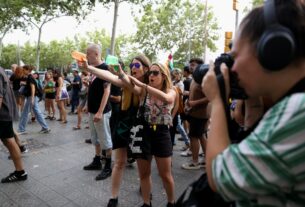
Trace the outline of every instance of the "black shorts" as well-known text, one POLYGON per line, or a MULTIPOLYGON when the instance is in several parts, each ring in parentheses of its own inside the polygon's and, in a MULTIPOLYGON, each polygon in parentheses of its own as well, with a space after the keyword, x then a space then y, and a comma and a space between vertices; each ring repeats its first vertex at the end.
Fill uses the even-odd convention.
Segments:
POLYGON ((161 157, 164 158, 172 156, 173 150, 170 134, 168 125, 155 125, 155 127, 151 125, 148 128, 148 136, 150 137, 151 143, 151 155, 153 155, 157 157, 161 157))
POLYGON ((135 119, 136 119, 136 111, 131 110, 129 111, 122 111, 118 112, 118 116, 116 122, 117 123, 113 123, 112 128, 112 138, 113 150, 120 148, 128 148, 131 140, 130 135, 130 129, 131 129, 135 119))
POLYGON ((131 141, 130 136, 130 135, 129 131, 125 133, 125 136, 119 135, 121 136, 116 135, 118 134, 112 133, 112 146, 113 144, 112 149, 114 150, 120 148, 127 148, 129 147, 130 139, 131 141))
POLYGON ((208 120, 209 119, 200 119, 192 117, 189 117, 189 137, 192 138, 202 138, 205 130, 205 126, 208 120))
POLYGON ((0 121, 0 139, 4 140, 5 139, 12 138, 14 137, 13 122, 11 121, 0 121))
POLYGON ((189 121, 190 116, 184 113, 181 113, 180 115, 181 121, 189 121))
POLYGON ((56 93, 55 92, 53 93, 46 93, 45 96, 46 99, 55 99, 56 97, 56 93))

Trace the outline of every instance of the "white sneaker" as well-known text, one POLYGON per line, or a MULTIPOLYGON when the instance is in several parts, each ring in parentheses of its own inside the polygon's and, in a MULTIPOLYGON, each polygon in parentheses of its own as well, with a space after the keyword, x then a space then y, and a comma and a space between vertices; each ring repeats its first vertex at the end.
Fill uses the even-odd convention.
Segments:
POLYGON ((182 152, 179 154, 183 157, 190 157, 192 155, 192 151, 191 153, 190 149, 187 150, 182 152))
POLYGON ((21 132, 17 132, 17 135, 20 135, 27 134, 27 131, 23 131, 21 132))
POLYGON ((191 163, 187 163, 182 165, 181 167, 184 169, 189 170, 199 170, 201 167, 199 163, 196 164, 192 162, 191 163))

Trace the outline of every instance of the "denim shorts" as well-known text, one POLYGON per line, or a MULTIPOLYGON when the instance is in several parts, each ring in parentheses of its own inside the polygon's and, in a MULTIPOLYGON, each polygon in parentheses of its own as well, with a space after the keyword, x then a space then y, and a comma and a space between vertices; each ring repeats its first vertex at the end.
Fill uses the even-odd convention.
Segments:
POLYGON ((80 98, 79 100, 80 102, 78 106, 82 108, 84 108, 86 106, 87 100, 87 96, 84 98, 80 98))
POLYGON ((108 113, 103 114, 103 118, 98 122, 94 122, 93 120, 94 118, 94 114, 90 113, 89 114, 89 125, 91 133, 91 138, 92 144, 96 145, 100 144, 103 150, 104 149, 105 150, 112 149, 112 141, 111 136, 110 123, 111 111, 107 112, 108 113))

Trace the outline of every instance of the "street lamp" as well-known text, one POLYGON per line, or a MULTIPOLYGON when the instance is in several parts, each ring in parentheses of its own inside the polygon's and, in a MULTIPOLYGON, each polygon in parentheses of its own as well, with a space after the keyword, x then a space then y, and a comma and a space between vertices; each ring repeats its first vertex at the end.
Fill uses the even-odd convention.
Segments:
POLYGON ((233 9, 236 13, 235 22, 235 30, 237 30, 238 24, 238 15, 239 5, 238 0, 233 0, 233 9))

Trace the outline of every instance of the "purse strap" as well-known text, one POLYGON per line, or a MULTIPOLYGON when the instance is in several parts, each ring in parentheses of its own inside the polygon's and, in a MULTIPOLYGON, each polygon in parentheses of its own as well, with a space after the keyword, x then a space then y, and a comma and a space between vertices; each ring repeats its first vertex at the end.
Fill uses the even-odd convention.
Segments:
POLYGON ((145 96, 142 104, 139 105, 138 114, 137 118, 138 117, 141 118, 139 117, 144 117, 145 107, 147 96, 148 94, 145 90, 145 96))

